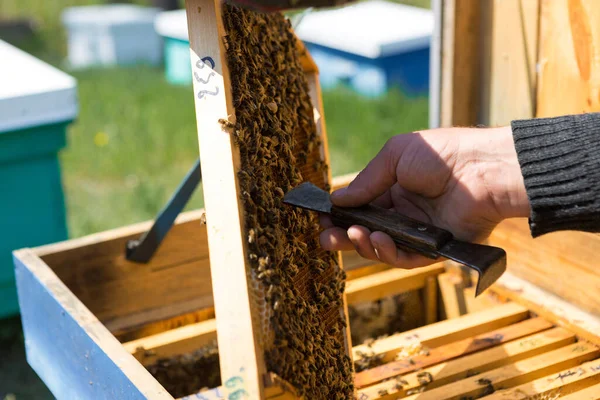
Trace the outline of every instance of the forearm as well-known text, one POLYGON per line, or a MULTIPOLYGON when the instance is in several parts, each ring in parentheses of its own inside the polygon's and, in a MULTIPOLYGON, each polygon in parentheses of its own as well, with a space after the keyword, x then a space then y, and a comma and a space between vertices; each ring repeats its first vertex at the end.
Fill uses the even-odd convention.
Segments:
POLYGON ((537 236, 554 231, 563 230, 576 230, 600 232, 600 114, 585 114, 552 118, 515 121, 511 124, 514 142, 530 206, 530 224, 532 235, 537 236))

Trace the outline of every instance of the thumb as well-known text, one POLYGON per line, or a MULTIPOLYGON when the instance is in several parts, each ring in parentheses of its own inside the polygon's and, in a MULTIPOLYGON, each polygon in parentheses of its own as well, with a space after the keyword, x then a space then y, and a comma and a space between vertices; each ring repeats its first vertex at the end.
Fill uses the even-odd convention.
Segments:
POLYGON ((346 188, 339 189, 332 193, 331 198, 332 203, 341 207, 358 207, 369 203, 383 194, 393 186, 397 182, 396 171, 396 167, 407 142, 402 136, 409 136, 407 135, 399 135, 390 139, 379 152, 346 188))

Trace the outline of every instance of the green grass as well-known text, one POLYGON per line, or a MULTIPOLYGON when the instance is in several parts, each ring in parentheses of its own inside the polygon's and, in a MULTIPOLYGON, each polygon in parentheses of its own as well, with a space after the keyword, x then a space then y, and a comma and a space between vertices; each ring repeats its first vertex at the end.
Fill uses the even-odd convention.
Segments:
POLYGON ((377 153, 388 139, 397 134, 426 128, 428 123, 428 101, 426 97, 412 98, 407 98, 398 90, 392 90, 381 98, 373 99, 364 97, 345 88, 323 91, 323 97, 332 168, 332 174, 337 175, 355 171, 365 166, 368 161, 377 153))
MULTIPOLYGON (((106 69, 73 73, 79 84, 80 115, 77 121, 69 128, 68 147, 61 155, 68 208, 70 235, 77 236, 152 218, 167 200, 198 156, 198 149, 192 88, 169 85, 165 80, 162 70, 149 67, 106 69)), ((200 193, 196 193, 189 207, 201 207, 200 193)))

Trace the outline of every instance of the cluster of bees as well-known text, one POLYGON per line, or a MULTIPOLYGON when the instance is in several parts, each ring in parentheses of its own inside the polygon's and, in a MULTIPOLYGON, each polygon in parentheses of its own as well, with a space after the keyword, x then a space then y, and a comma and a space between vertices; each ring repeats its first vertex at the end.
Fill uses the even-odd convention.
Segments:
POLYGON ((323 188, 327 187, 327 165, 323 161, 307 84, 296 47, 296 39, 287 20, 280 14, 261 14, 224 4, 223 11, 226 56, 230 75, 235 122, 221 121, 222 125, 232 136, 240 155, 238 181, 243 208, 253 304, 261 320, 256 322, 262 331, 259 340, 264 349, 267 368, 294 386, 298 394, 310 399, 353 399, 352 365, 347 353, 345 338, 345 317, 341 310, 345 278, 334 254, 321 250, 318 241, 320 229, 317 217, 309 212, 282 204, 283 194, 302 182, 309 181, 323 188))
POLYGON ((186 396, 192 393, 196 393, 202 390, 219 386, 221 383, 218 352, 216 340, 193 352, 160 359, 155 363, 146 367, 159 383, 175 398, 186 396))

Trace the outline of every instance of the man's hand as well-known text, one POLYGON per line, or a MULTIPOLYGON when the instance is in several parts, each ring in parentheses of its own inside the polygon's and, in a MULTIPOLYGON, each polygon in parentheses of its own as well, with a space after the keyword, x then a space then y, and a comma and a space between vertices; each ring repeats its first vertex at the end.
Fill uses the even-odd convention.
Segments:
MULTIPOLYGON (((457 239, 468 241, 479 242, 487 238, 496 225, 505 218, 516 217, 528 217, 529 205, 510 127, 486 129, 465 128, 439 129, 395 136, 387 142, 381 151, 351 183, 348 187, 334 192, 331 197, 333 204, 344 207, 360 206, 369 203, 397 211, 415 219, 432 224, 452 232, 457 239)), ((326 228, 320 236, 321 244, 326 250, 349 250, 355 248, 361 256, 403 268, 412 268, 426 265, 435 261, 419 255, 398 250, 389 235, 379 232, 371 232, 365 227, 353 226, 346 230, 334 227, 328 217, 322 215, 321 224, 326 228)))

